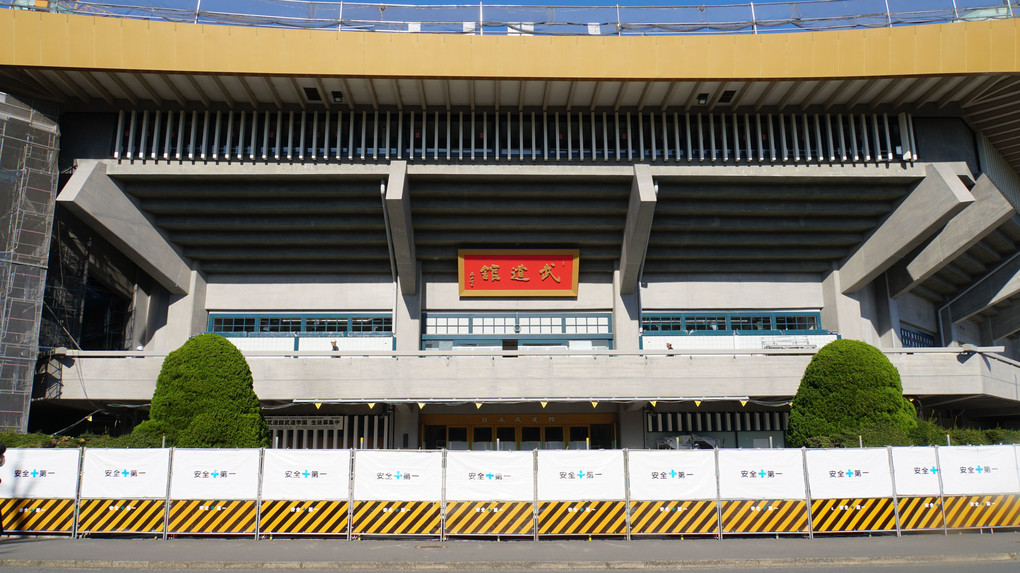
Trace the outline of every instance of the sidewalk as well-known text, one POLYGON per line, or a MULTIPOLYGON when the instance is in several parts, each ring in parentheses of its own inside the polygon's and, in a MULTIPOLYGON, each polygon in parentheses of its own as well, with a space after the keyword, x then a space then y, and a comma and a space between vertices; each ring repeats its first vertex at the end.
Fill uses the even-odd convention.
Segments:
POLYGON ((366 570, 378 569, 415 570, 450 568, 468 570, 524 569, 677 569, 683 567, 732 567, 779 568, 861 564, 973 563, 996 561, 1016 561, 1020 570, 1020 532, 970 533, 937 533, 915 534, 907 536, 783 538, 676 539, 525 541, 405 539, 348 541, 340 539, 284 539, 260 540, 229 538, 144 539, 41 537, 0 538, 0 567, 175 569, 193 568, 210 569, 242 568, 366 570))

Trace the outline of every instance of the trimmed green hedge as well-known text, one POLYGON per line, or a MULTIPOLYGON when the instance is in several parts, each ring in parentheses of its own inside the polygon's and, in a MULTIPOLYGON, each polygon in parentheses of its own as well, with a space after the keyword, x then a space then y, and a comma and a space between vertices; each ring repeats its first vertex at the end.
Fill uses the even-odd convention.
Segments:
POLYGON ((222 336, 215 334, 204 334, 192 338, 178 349, 170 353, 164 361, 152 400, 149 419, 137 426, 131 436, 137 443, 158 446, 165 435, 167 446, 202 448, 217 447, 264 447, 269 445, 269 432, 257 397, 253 389, 253 379, 248 365, 242 353, 222 336))
POLYGON ((853 446, 858 444, 858 436, 869 435, 870 445, 906 445, 910 442, 909 432, 917 426, 916 414, 912 405, 903 397, 901 381, 897 370, 883 353, 876 348, 860 341, 840 339, 826 345, 813 357, 805 372, 791 406, 787 444, 794 447, 805 446, 849 445, 842 443, 848 436, 853 438, 853 446))

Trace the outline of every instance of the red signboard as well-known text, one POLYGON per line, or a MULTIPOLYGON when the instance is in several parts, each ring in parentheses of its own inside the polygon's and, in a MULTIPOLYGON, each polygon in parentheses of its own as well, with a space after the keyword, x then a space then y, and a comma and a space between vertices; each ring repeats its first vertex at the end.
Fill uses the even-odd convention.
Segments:
POLYGON ((579 250, 459 250, 458 255, 458 272, 460 296, 465 297, 577 297, 578 286, 579 250))

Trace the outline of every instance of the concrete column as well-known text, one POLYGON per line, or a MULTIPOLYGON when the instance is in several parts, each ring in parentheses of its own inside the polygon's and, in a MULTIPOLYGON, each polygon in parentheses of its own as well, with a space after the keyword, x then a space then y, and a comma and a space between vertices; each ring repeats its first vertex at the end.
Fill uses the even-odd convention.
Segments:
POLYGON ((621 404, 618 411, 619 430, 618 443, 618 447, 622 448, 637 449, 644 449, 644 413, 642 404, 621 404))
MULTIPOLYGON (((395 286, 396 290, 396 296, 394 312, 394 334, 396 342, 396 350, 407 351, 416 351, 421 349, 421 304, 424 285, 415 292, 410 294, 403 294, 403 288, 404 282, 398 280, 395 286)), ((412 284, 417 281, 411 279, 412 284)))
POLYGON ((393 445, 395 449, 404 449, 404 436, 407 435, 407 449, 418 449, 420 443, 419 430, 419 411, 416 405, 410 404, 396 404, 393 410, 393 445))
POLYGON ((841 270, 832 270, 823 280, 822 286, 823 294, 823 307, 821 311, 822 328, 838 333, 844 338, 859 340, 863 339, 863 331, 861 321, 861 303, 856 295, 844 295, 840 279, 841 270))
POLYGON ((147 348, 153 343, 156 333, 166 325, 169 298, 169 294, 164 288, 146 279, 135 286, 133 302, 132 325, 130 348, 135 349, 139 346, 147 348))
POLYGON ((182 295, 171 295, 168 309, 167 332, 165 339, 165 350, 170 351, 180 347, 193 335, 206 332, 208 328, 208 313, 206 309, 206 280, 203 274, 197 270, 191 270, 188 294, 182 295))
POLYGON ((640 344, 640 332, 641 318, 639 288, 629 294, 621 293, 621 271, 618 267, 613 273, 613 339, 614 349, 621 350, 639 350, 640 344))
POLYGON ((873 282, 876 313, 876 328, 881 348, 898 348, 902 347, 899 331, 900 319, 897 301, 890 296, 888 285, 889 281, 888 274, 883 274, 873 282))

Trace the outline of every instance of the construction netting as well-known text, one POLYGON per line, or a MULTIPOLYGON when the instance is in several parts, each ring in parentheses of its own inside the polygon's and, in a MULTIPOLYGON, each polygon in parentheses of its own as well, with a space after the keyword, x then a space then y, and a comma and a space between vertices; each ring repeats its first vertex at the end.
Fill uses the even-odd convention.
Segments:
POLYGON ((291 0, 123 0, 112 2, 54 0, 0 0, 0 7, 208 24, 385 32, 520 35, 665 35, 719 33, 761 33, 773 31, 826 30, 884 27, 926 23, 1013 18, 1020 5, 1019 0, 805 0, 793 2, 748 2, 712 5, 621 5, 579 6, 472 4, 396 4, 291 0))
POLYGON ((0 92, 0 214, 4 214, 0 237, 0 431, 24 431, 27 425, 27 414, 38 350, 39 327, 57 180, 57 155, 58 133, 55 122, 0 92))

